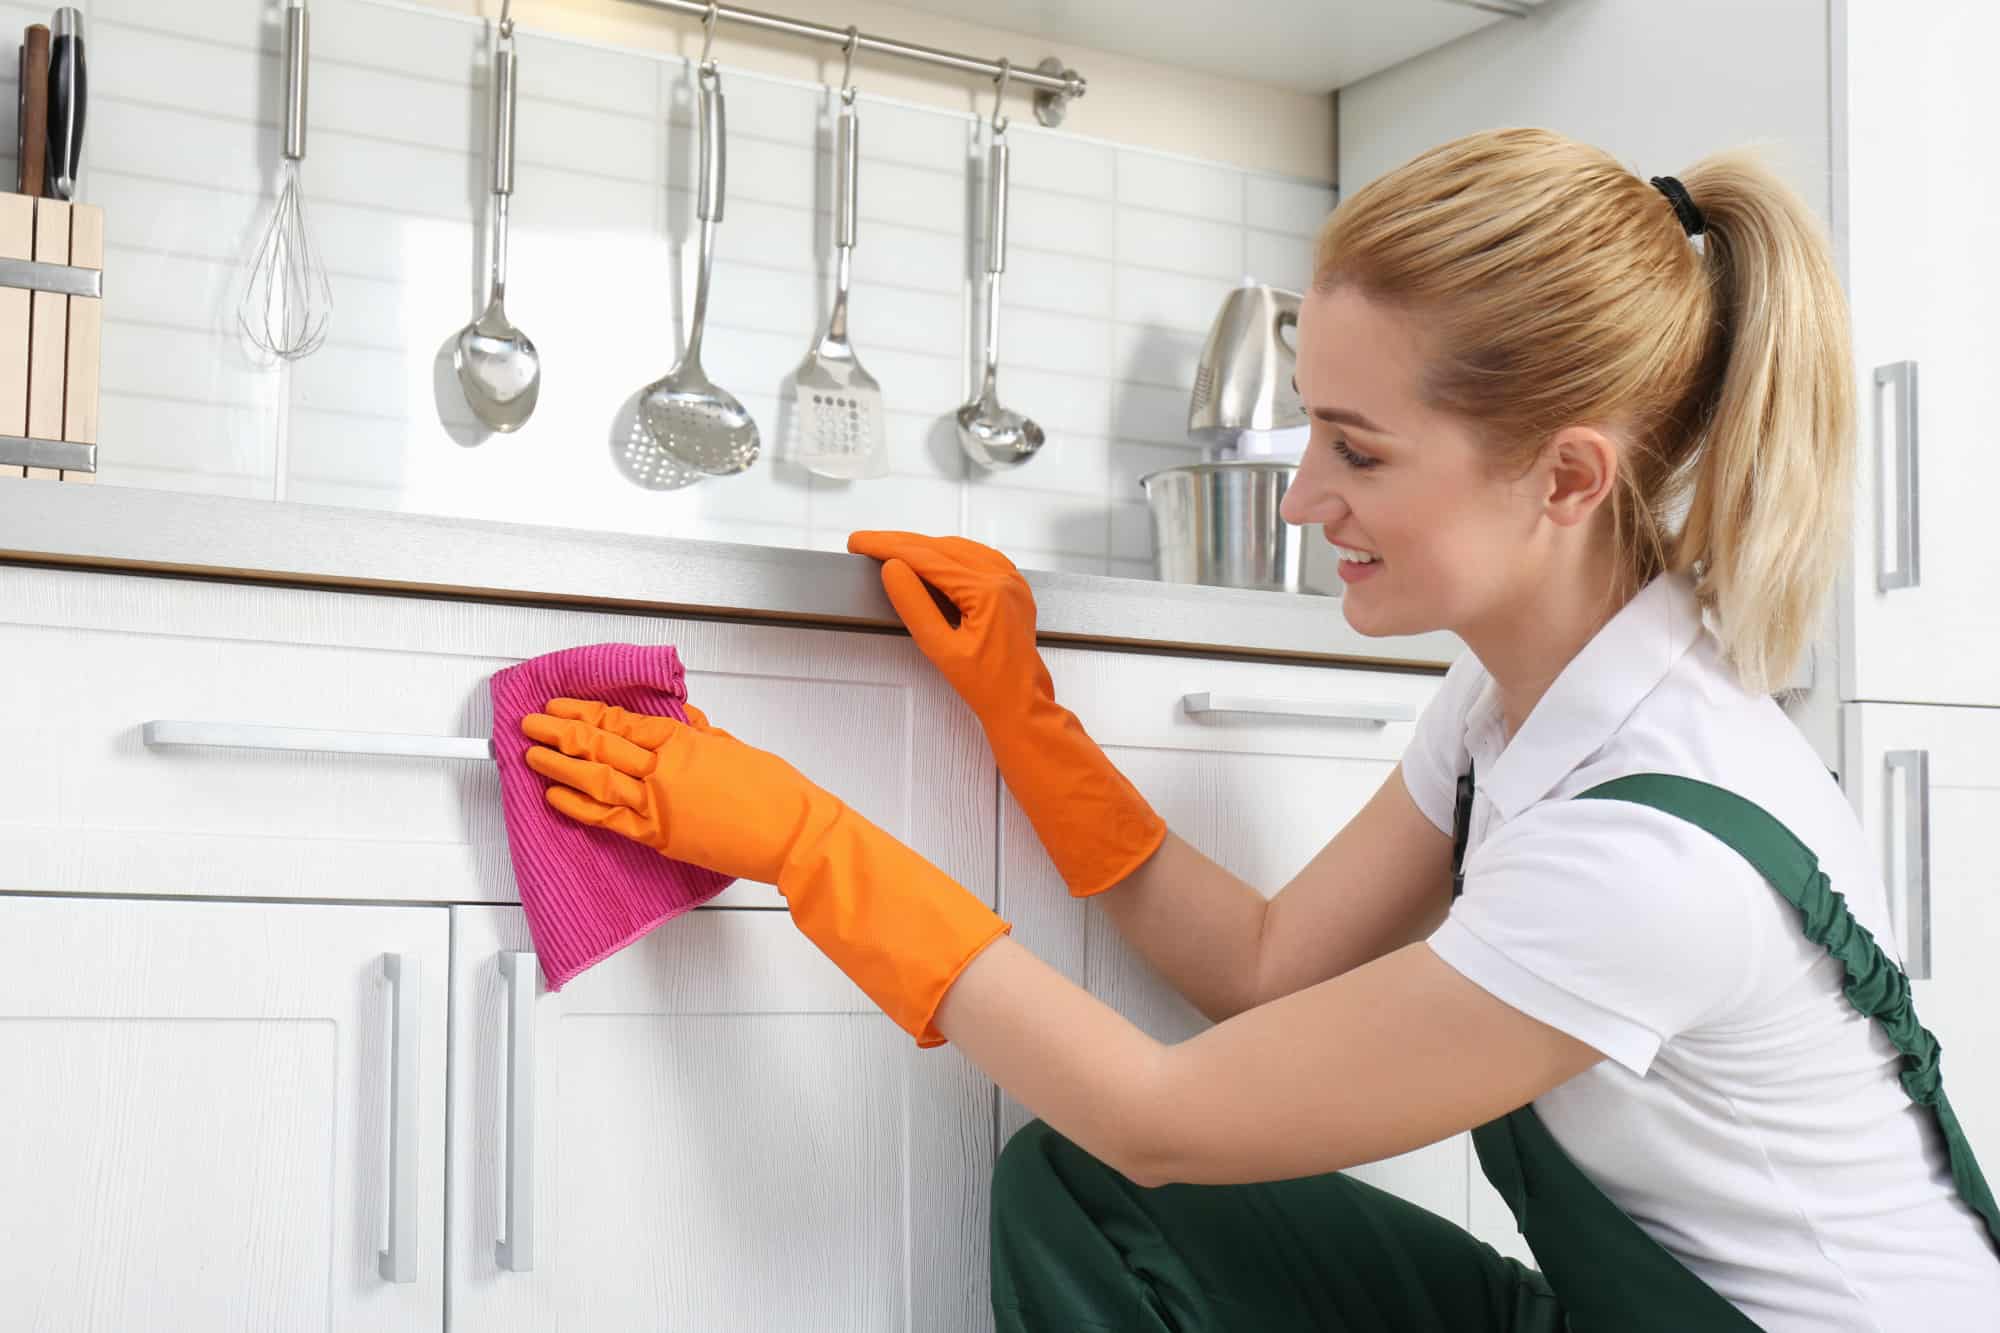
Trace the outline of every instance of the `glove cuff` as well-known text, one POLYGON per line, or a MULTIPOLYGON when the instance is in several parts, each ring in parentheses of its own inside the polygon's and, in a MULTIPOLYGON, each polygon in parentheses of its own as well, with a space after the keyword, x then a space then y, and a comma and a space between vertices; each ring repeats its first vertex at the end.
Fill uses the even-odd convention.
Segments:
POLYGON ((934 1027, 935 1011, 964 968, 995 938, 1010 931, 1012 925, 922 856, 831 797, 832 811, 816 810, 776 880, 796 926, 922 1048, 938 1046, 946 1040, 934 1027))
POLYGON ((1087 733, 1076 716, 1047 697, 1000 725, 985 728, 1002 777, 1074 897, 1093 896, 1121 882, 1155 853, 1164 840, 1168 825, 1087 733))

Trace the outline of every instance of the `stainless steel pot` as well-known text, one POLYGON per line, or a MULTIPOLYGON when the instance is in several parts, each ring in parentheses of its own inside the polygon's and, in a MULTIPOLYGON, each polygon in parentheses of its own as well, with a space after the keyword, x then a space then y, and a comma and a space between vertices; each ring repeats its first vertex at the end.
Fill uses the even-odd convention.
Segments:
POLYGON ((1303 581, 1307 531, 1287 525, 1279 515, 1279 504, 1297 469, 1296 461, 1241 460, 1205 462, 1163 469, 1140 478, 1151 510, 1156 575, 1161 581, 1290 592, 1321 592, 1303 581))

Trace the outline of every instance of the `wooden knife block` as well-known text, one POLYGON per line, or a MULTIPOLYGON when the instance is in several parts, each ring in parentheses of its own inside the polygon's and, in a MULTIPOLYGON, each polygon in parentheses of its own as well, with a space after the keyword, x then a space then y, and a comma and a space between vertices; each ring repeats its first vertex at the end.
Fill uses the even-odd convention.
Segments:
MULTIPOLYGON (((0 478, 25 477, 87 482, 95 480, 103 298, 43 288, 60 275, 50 270, 34 270, 16 286, 0 281, 0 478), (91 446, 88 450, 50 446, 91 446)), ((104 246, 104 219, 101 207, 0 192, 0 261, 17 260, 75 270, 93 270, 100 293, 104 246)))

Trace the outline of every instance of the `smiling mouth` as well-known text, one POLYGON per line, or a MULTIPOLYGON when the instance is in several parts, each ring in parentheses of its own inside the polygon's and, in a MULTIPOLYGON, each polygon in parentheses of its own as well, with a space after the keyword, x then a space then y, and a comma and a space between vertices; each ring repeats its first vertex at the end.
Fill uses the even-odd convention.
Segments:
POLYGON ((1375 553, 1343 545, 1335 541, 1329 536, 1328 541, 1339 557, 1343 560, 1355 563, 1379 563, 1381 558, 1375 553))

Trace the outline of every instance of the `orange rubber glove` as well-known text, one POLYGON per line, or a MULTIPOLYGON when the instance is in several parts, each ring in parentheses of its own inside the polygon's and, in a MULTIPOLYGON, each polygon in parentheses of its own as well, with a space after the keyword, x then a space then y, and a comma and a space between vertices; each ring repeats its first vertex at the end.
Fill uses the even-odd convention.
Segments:
POLYGON ((897 531, 858 531, 849 536, 848 551, 882 560, 883 588, 914 640, 980 720, 1005 783, 1027 816, 1073 896, 1091 896, 1120 882, 1159 849, 1167 830, 1164 821, 1088 735, 1077 718, 1055 701, 1052 681, 1035 645, 1035 606, 1031 590, 1010 559, 992 548, 959 537, 931 537, 897 531), (955 627, 924 583, 944 593, 959 614, 955 627))
POLYGON ((562 815, 621 834, 674 858, 778 887, 798 928, 923 1048, 945 1042, 932 1024, 936 1009, 965 966, 1011 925, 932 864, 772 754, 734 739, 690 706, 687 724, 596 702, 558 698, 522 720, 521 730, 539 744, 524 755, 530 768, 553 782, 546 799, 562 815))

